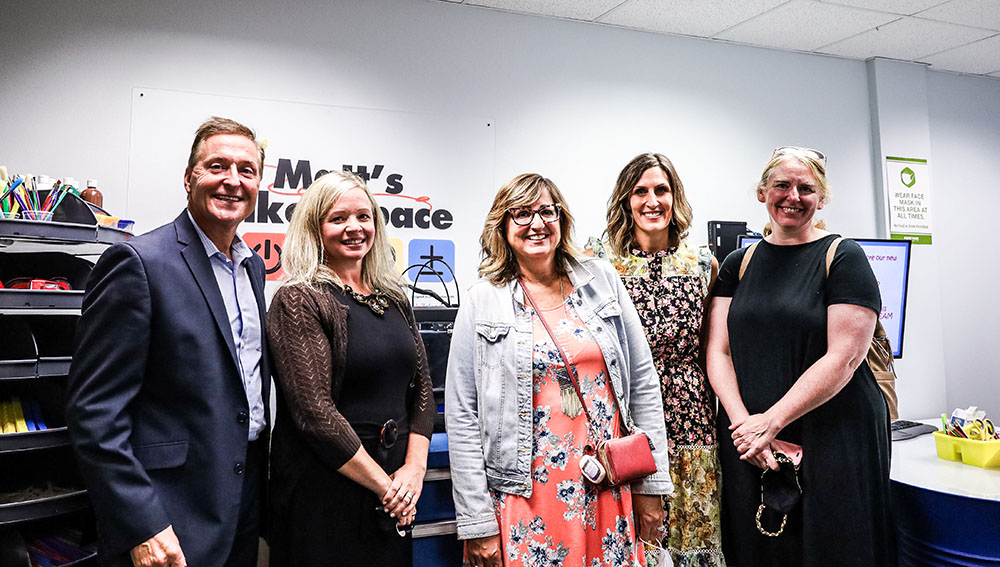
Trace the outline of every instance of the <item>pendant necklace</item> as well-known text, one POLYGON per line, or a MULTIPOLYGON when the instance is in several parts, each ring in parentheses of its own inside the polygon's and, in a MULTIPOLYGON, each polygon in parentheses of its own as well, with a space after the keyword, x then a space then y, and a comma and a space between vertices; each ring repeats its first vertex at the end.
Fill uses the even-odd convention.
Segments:
MULTIPOLYGON (((565 368, 564 365, 557 368, 555 372, 560 389, 560 403, 562 412, 570 418, 575 418, 581 413, 582 409, 581 400, 574 387, 569 372, 576 373, 574 363, 570 363, 572 368, 565 368)), ((562 277, 560 276, 559 282, 560 290, 560 296, 564 317, 569 317, 566 308, 566 301, 564 293, 562 277)))

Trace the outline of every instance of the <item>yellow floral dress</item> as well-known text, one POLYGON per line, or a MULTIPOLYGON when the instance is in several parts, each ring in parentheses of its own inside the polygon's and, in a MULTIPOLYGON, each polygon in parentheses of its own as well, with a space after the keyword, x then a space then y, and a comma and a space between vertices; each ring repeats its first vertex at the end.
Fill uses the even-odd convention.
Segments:
POLYGON ((653 253, 636 250, 627 257, 615 257, 598 239, 591 238, 587 246, 598 256, 609 260, 618 271, 643 323, 660 379, 667 430, 671 477, 675 488, 674 496, 665 502, 667 536, 663 543, 670 551, 674 564, 679 567, 717 567, 726 565, 721 550, 721 478, 715 424, 715 399, 702 369, 697 363, 704 306, 711 277, 712 255, 706 247, 694 248, 682 240, 679 247, 653 253))

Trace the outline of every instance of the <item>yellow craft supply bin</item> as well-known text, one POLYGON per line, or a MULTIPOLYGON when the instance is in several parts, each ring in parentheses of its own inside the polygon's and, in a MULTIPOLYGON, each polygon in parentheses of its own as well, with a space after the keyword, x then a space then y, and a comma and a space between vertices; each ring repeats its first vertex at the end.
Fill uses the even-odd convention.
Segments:
POLYGON ((961 462, 972 465, 987 468, 1000 467, 1000 440, 989 440, 985 441, 961 438, 948 435, 942 431, 935 431, 934 434, 938 458, 961 462))

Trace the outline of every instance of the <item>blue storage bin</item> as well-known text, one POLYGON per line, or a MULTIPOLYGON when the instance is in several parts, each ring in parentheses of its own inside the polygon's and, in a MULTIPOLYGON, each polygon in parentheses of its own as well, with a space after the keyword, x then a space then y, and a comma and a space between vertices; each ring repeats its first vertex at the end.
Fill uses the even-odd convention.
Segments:
POLYGON ((417 508, 416 522, 430 522, 442 520, 455 520, 455 511, 449 469, 429 469, 425 478, 422 491, 417 508))
POLYGON ((433 433, 430 443, 427 466, 428 469, 441 468, 448 468, 450 464, 448 452, 448 440, 446 432, 433 433))
POLYGON ((461 567, 462 563, 463 546, 454 533, 447 533, 425 537, 417 537, 418 531, 415 527, 413 542, 413 567, 461 567))

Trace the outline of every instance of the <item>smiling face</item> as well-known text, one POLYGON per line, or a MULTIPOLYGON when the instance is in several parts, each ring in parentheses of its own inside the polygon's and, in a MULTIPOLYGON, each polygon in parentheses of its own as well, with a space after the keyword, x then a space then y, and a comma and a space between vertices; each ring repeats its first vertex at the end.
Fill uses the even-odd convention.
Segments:
POLYGON ((661 240, 667 238, 669 225, 672 217, 673 195, 669 180, 661 167, 651 167, 646 169, 632 190, 629 203, 638 242, 661 240))
POLYGON ((362 188, 356 187, 345 192, 330 208, 321 221, 321 232, 327 265, 336 272, 350 265, 360 263, 373 246, 375 231, 375 217, 371 202, 362 188))
POLYGON ((773 229, 788 234, 802 233, 811 229, 815 212, 823 208, 824 200, 820 194, 819 184, 813 174, 807 166, 794 158, 786 158, 771 171, 765 186, 757 190, 758 200, 766 205, 773 229))
POLYGON ((235 231, 237 225, 251 214, 255 206, 260 180, 259 151, 254 141, 242 135, 228 134, 219 134, 205 139, 193 167, 186 170, 185 179, 185 188, 188 194, 188 208, 193 218, 206 233, 222 231, 235 231))
MULTIPOLYGON (((507 241, 519 265, 554 262, 555 254, 561 239, 561 229, 559 220, 547 223, 541 220, 538 214, 533 215, 529 225, 517 225, 508 212, 506 224, 507 241)), ((533 203, 526 207, 536 212, 542 206, 555 204, 547 188, 543 188, 540 197, 533 203)))

